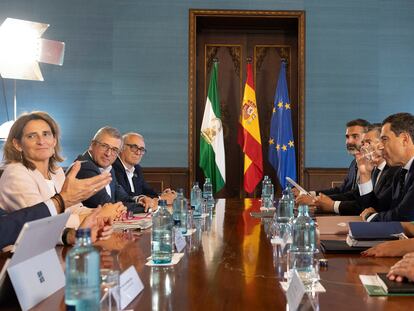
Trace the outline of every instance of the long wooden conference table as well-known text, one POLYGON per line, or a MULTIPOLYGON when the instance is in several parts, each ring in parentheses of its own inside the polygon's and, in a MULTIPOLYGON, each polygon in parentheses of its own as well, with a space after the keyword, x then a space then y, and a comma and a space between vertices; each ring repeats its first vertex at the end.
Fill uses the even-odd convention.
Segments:
MULTIPOLYGON (((102 254, 101 267, 113 268, 113 264, 118 264, 121 271, 127 269, 130 265, 134 265, 145 287, 127 309, 144 310, 286 310, 286 297, 279 283, 282 279, 287 264, 279 257, 266 234, 262 220, 251 217, 250 212, 259 211, 260 206, 258 201, 253 199, 237 200, 219 200, 214 215, 194 222, 198 230, 188 238, 184 256, 177 265, 169 267, 149 267, 144 264, 150 253, 151 230, 147 230, 139 233, 117 233, 109 240, 99 244, 102 254)), ((322 310, 414 310, 414 297, 369 297, 359 279, 359 274, 374 274, 378 272, 386 272, 399 258, 365 258, 358 255, 326 255, 321 253, 317 256, 328 259, 328 267, 320 271, 321 282, 326 289, 326 293, 320 293, 314 300, 322 310)), ((63 288, 36 306, 34 310, 65 310, 63 288)), ((67 249, 57 249, 61 254, 63 263, 67 249)))

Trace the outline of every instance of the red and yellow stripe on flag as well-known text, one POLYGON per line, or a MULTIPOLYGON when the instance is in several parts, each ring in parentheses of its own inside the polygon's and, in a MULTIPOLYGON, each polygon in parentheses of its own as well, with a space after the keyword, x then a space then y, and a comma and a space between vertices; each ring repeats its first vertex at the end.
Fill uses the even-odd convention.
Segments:
POLYGON ((258 109, 257 109, 253 78, 251 63, 247 63, 247 77, 244 92, 239 123, 238 138, 238 143, 241 147, 245 155, 244 158, 244 188, 246 192, 251 193, 253 192, 256 186, 261 180, 263 176, 263 170, 262 149, 260 133, 258 109))

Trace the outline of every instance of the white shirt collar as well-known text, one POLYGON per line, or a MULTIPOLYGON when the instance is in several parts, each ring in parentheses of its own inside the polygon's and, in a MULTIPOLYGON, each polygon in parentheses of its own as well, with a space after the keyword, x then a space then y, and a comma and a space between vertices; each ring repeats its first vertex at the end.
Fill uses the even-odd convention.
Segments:
POLYGON ((118 158, 123 166, 126 172, 132 175, 133 175, 133 174, 135 170, 135 166, 131 166, 133 167, 130 169, 127 167, 120 157, 118 157, 118 158))
POLYGON ((409 171, 414 160, 414 157, 413 157, 405 164, 403 168, 407 170, 408 171, 409 171))
POLYGON ((112 169, 112 165, 109 166, 105 168, 103 168, 99 167, 99 169, 101 173, 106 172, 110 172, 112 169))
POLYGON ((384 160, 381 164, 376 167, 381 171, 383 171, 383 170, 386 165, 386 161, 384 160))

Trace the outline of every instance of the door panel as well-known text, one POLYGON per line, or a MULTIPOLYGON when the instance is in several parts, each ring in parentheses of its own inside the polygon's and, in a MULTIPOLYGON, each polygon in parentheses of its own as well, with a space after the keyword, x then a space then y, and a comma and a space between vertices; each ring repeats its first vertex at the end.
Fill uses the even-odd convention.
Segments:
MULTIPOLYGON (((245 197, 250 196, 243 191, 243 154, 237 143, 237 137, 238 123, 246 76, 246 57, 252 57, 256 97, 259 113, 264 169, 264 174, 270 176, 274 184, 278 184, 275 172, 268 160, 268 141, 273 103, 282 57, 288 61, 287 76, 292 112, 292 119, 295 143, 298 147, 301 127, 299 97, 298 36, 298 24, 290 20, 285 23, 280 20, 272 24, 269 20, 233 19, 229 17, 216 19, 212 18, 210 24, 204 16, 201 21, 197 23, 195 68, 196 72, 194 117, 194 126, 190 135, 193 139, 194 173, 190 173, 199 183, 204 183, 204 174, 198 165, 199 161, 199 147, 200 131, 207 93, 213 59, 217 58, 219 62, 218 85, 223 128, 226 159, 226 186, 216 197, 245 197)), ((252 196, 260 196, 260 184, 252 196)), ((298 148, 296 148, 297 160, 299 166, 298 148)))

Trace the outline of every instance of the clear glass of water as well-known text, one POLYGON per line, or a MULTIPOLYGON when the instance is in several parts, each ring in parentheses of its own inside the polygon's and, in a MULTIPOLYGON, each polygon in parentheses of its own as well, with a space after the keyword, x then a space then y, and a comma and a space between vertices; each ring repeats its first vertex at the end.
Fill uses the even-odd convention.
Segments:
POLYGON ((120 297, 119 274, 119 270, 104 269, 100 269, 101 277, 101 297, 100 304, 101 310, 110 311, 116 311, 120 310, 120 297))
POLYGON ((287 280, 289 284, 293 276, 292 271, 296 270, 304 285, 307 292, 312 292, 318 282, 320 278, 319 273, 319 266, 318 261, 315 257, 313 252, 305 252, 287 250, 287 280))

